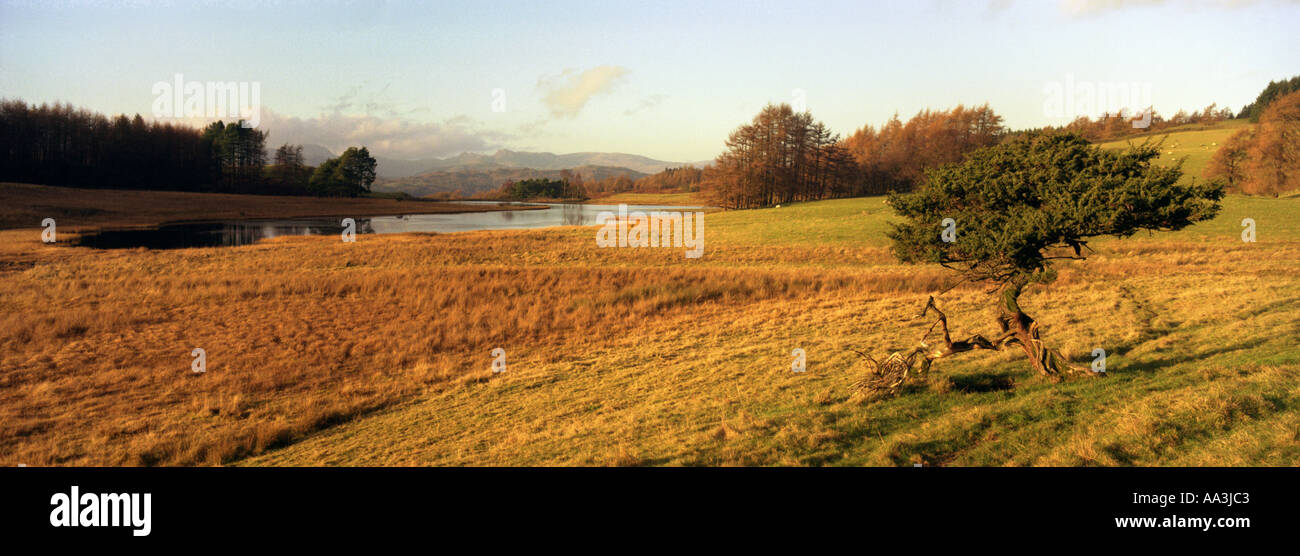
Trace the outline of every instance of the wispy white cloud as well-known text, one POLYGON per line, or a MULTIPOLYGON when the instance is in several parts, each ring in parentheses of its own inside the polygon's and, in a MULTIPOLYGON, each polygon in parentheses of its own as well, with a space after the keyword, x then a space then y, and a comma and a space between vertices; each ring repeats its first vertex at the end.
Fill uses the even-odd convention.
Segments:
MULTIPOLYGON (((385 98, 389 84, 373 91, 363 84, 354 86, 322 107, 319 115, 312 117, 300 117, 284 115, 264 106, 255 106, 257 117, 249 118, 260 129, 269 133, 267 140, 269 148, 282 144, 317 144, 337 153, 351 146, 365 146, 376 156, 404 159, 414 159, 451 156, 464 152, 495 150, 517 137, 513 133, 484 129, 478 121, 464 114, 437 121, 429 121, 427 107, 419 106, 412 108, 407 104, 385 98)), ((213 117, 183 117, 164 120, 202 128, 218 118, 213 117)))
POLYGON ((557 76, 544 76, 538 79, 538 88, 542 93, 542 100, 554 118, 574 118, 593 97, 610 92, 629 70, 625 68, 611 65, 602 65, 580 72, 569 69, 557 76))

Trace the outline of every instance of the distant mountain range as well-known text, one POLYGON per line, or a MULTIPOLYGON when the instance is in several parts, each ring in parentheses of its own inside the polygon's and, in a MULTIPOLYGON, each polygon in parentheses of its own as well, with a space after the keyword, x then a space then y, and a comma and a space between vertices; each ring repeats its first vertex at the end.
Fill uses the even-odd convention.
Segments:
POLYGON ((383 192, 401 191, 417 196, 424 196, 436 193, 460 191, 462 195, 467 196, 497 188, 506 182, 537 178, 559 179, 563 170, 568 169, 577 173, 586 181, 594 181, 622 175, 634 180, 650 175, 629 168, 591 165, 583 165, 578 167, 559 169, 512 168, 490 166, 476 167, 466 166, 428 171, 414 176, 395 178, 379 178, 372 186, 373 190, 383 192))
MULTIPOLYGON (((466 153, 443 159, 429 158, 412 160, 376 157, 376 173, 378 177, 373 187, 377 191, 402 191, 419 196, 442 192, 460 191, 468 195, 496 188, 506 181, 536 178, 559 179, 561 169, 576 170, 587 182, 624 174, 634 180, 666 169, 690 164, 701 167, 713 161, 686 163, 664 161, 634 154, 593 152, 562 154, 498 150, 494 155, 466 153)), ((336 155, 326 147, 316 144, 305 144, 303 148, 304 164, 317 166, 336 155)))
MULTIPOLYGON (((630 169, 643 174, 654 174, 671 167, 679 167, 689 163, 700 167, 712 161, 687 163, 658 160, 634 154, 593 152, 563 154, 523 152, 507 150, 499 150, 492 155, 469 153, 463 153, 449 158, 399 159, 376 156, 377 175, 382 178, 403 178, 438 170, 454 171, 459 170, 526 169, 545 170, 573 169, 585 166, 595 166, 630 169)), ((317 144, 303 145, 304 163, 315 166, 336 155, 327 148, 317 144)))
POLYGON ((657 173, 667 168, 680 166, 685 163, 664 161, 633 154, 591 152, 564 154, 522 152, 507 150, 499 150, 491 155, 465 153, 442 160, 434 159, 427 161, 433 163, 424 170, 456 169, 527 168, 541 170, 571 169, 585 166, 622 167, 646 174, 657 173))

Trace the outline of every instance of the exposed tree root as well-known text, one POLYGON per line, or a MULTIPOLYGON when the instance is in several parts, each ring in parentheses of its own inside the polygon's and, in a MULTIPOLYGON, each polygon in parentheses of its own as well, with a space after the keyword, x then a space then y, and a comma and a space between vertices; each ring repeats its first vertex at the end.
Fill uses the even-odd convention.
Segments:
POLYGON ((893 394, 905 383, 915 366, 919 363, 918 376, 928 372, 934 360, 976 350, 1001 350, 1004 346, 1020 345, 1031 360, 1031 364, 1044 375, 1057 379, 1067 375, 1105 376, 1071 366, 1058 350, 1047 348, 1039 337, 1038 324, 1022 312, 1016 303, 1020 287, 1014 286, 1014 291, 1004 293, 1004 313, 997 318, 1002 334, 993 340, 977 334, 956 342, 951 339, 946 316, 937 306, 932 295, 923 309, 915 318, 923 318, 932 310, 939 318, 929 327, 917 346, 906 353, 895 352, 880 362, 866 353, 854 350, 858 355, 868 360, 872 368, 869 376, 852 384, 855 390, 875 396, 893 394), (937 325, 942 328, 943 344, 931 346, 927 343, 937 325))

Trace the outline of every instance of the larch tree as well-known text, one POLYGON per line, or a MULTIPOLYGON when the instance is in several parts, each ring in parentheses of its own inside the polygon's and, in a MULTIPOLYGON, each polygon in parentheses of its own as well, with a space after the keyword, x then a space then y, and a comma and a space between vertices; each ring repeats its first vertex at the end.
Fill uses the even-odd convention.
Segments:
POLYGON ((709 176, 700 182, 708 188, 714 202, 728 208, 753 208, 789 202, 827 198, 832 192, 848 189, 844 182, 853 178, 850 159, 839 152, 839 138, 807 112, 796 112, 787 104, 765 106, 750 124, 741 126, 731 133, 726 142, 727 150, 716 159, 709 176))
POLYGON ((1241 129, 1228 138, 1212 157, 1205 169, 1205 177, 1225 179, 1231 188, 1249 194, 1276 195, 1300 189, 1300 90, 1271 100, 1259 116, 1259 124, 1241 129))
POLYGON ((1007 134, 1001 118, 987 104, 972 108, 961 105, 946 111, 922 110, 904 124, 896 115, 878 130, 869 125, 858 130, 845 139, 843 146, 853 157, 860 169, 861 179, 860 194, 879 194, 891 191, 907 191, 916 187, 922 179, 926 168, 959 161, 970 151, 998 143, 1007 134))
POLYGON ((1254 142, 1256 131, 1255 127, 1246 127, 1234 133, 1219 147, 1205 167, 1204 176, 1209 179, 1222 179, 1230 189, 1242 191, 1247 178, 1248 155, 1247 151, 1254 142))
POLYGON ((1300 90, 1277 98, 1265 108, 1259 118, 1258 128, 1251 146, 1247 151, 1249 163, 1248 178, 1252 193, 1270 194, 1274 195, 1300 189, 1300 90))

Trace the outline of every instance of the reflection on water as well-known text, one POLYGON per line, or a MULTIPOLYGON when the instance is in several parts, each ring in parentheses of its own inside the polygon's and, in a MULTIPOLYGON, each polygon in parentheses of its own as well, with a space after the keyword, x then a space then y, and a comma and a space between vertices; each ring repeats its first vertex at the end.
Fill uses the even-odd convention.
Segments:
MULTIPOLYGON (((78 245, 107 249, 142 247, 156 249, 247 245, 263 239, 291 235, 339 235, 343 230, 340 217, 266 220, 248 220, 176 224, 147 229, 125 230, 106 230, 82 235, 78 245)), ((546 204, 544 209, 443 214, 420 214, 355 218, 357 234, 419 232, 455 232, 479 230, 524 229, 558 226, 577 226, 594 225, 597 215, 602 211, 617 212, 618 205, 546 204)), ((653 205, 629 205, 628 211, 649 211, 653 210, 682 211, 700 209, 696 207, 653 205)), ((498 204, 490 201, 465 201, 466 204, 498 204)))

